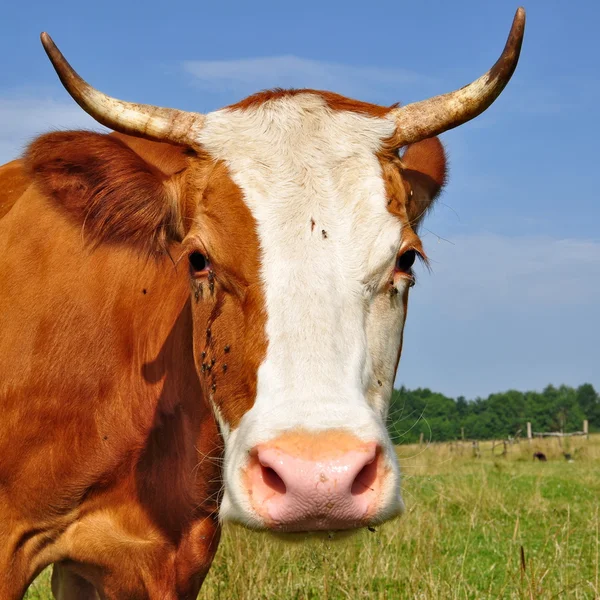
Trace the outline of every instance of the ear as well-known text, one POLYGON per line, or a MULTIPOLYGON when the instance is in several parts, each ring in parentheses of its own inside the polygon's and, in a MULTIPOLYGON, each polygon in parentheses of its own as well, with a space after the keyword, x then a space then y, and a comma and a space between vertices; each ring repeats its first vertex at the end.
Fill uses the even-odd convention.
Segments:
POLYGON ((409 145, 401 158, 403 167, 402 175, 412 192, 407 199, 407 215, 411 223, 418 224, 422 218, 433 204, 446 182, 447 176, 447 162, 443 146, 438 137, 434 137, 409 145))
POLYGON ((81 131, 51 133, 40 137, 32 143, 25 155, 26 167, 40 189, 56 201, 84 227, 84 233, 96 243, 107 242, 131 243, 152 253, 163 253, 169 241, 181 239, 181 224, 177 188, 166 174, 145 160, 122 140, 114 136, 81 131))

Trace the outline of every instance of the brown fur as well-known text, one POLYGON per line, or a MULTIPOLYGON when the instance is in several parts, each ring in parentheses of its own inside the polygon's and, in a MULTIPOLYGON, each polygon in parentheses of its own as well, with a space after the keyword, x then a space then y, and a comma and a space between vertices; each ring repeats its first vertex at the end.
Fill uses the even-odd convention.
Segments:
MULTIPOLYGON (((199 205, 195 225, 188 234, 184 243, 194 247, 198 245, 206 249, 216 274, 213 293, 207 281, 202 282, 202 301, 193 302, 194 327, 198 333, 195 358, 205 393, 214 395, 214 401, 226 422, 235 428, 241 418, 253 405, 256 391, 256 372, 266 353, 264 298, 259 277, 259 242, 253 218, 236 184, 232 181, 224 164, 218 163, 212 168, 209 181, 204 188, 202 201, 199 205)), ((189 180, 190 189, 197 189, 205 175, 202 170, 192 169, 189 180)))
POLYGON ((0 219, 6 215, 14 204, 30 184, 30 180, 24 170, 22 160, 16 160, 0 167, 0 181, 2 181, 3 189, 0 195, 0 219))

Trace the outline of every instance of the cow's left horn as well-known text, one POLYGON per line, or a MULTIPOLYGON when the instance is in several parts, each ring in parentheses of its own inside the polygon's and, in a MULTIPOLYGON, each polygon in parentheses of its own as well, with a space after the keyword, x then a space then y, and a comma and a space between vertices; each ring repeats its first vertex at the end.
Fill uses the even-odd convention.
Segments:
POLYGON ((122 101, 108 96, 95 89, 82 79, 73 69, 56 46, 49 35, 44 32, 41 36, 41 41, 63 85, 77 103, 96 120, 105 126, 125 134, 182 145, 193 145, 199 131, 202 127, 204 119, 202 114, 122 101))
POLYGON ((397 123, 396 132, 392 141, 396 148, 434 136, 460 125, 477 116, 487 109, 500 94, 510 79, 516 67, 519 58, 525 27, 525 10, 521 7, 516 12, 508 39, 502 54, 493 67, 484 75, 470 84, 456 91, 394 109, 392 113, 397 123))

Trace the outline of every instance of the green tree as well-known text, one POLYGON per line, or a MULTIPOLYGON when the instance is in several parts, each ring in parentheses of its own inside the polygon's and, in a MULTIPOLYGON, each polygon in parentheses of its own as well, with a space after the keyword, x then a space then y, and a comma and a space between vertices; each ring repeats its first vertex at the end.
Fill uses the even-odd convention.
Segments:
POLYGON ((575 431, 581 429, 583 418, 589 419, 591 430, 600 430, 600 398, 591 384, 584 384, 576 388, 563 385, 557 387, 549 385, 541 393, 533 391, 523 392, 512 390, 469 401, 460 395, 456 400, 424 388, 409 390, 404 387, 393 391, 388 418, 389 431, 394 443, 415 443, 422 433, 425 440, 444 441, 459 439, 463 427, 467 438, 481 439, 504 438, 525 430, 527 420, 531 422, 534 431, 575 431))

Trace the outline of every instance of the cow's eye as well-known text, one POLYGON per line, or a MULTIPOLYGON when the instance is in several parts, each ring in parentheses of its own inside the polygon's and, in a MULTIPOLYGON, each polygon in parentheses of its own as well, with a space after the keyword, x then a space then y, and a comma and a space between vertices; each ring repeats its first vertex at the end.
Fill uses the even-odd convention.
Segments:
POLYGON ((195 251, 189 254, 189 261, 191 274, 194 276, 200 276, 204 275, 208 273, 210 269, 210 262, 207 256, 197 251, 195 251))
POLYGON ((414 263, 417 256, 417 250, 411 249, 406 251, 397 257, 395 268, 397 272, 401 272, 408 273, 412 267, 414 263))

